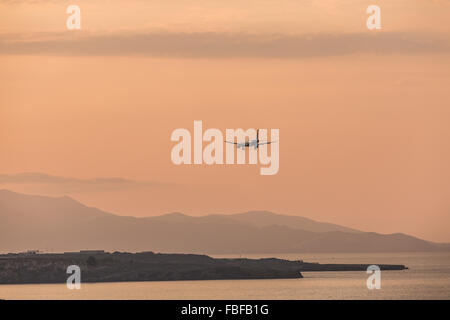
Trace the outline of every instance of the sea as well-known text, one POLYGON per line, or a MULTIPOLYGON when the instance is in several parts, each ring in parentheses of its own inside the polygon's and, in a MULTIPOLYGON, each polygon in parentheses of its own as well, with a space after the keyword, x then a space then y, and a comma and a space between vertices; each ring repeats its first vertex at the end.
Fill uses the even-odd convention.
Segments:
POLYGON ((407 266, 409 270, 393 271, 381 271, 380 289, 368 289, 367 280, 370 275, 364 271, 352 272, 302 272, 304 278, 292 279, 191 281, 126 282, 116 283, 82 283, 79 290, 69 290, 65 284, 0 285, 0 299, 24 299, 28 300, 43 299, 139 299, 225 299, 229 300, 240 299, 284 299, 295 300, 312 299, 316 300, 331 299, 428 299, 437 299, 446 300, 450 299, 450 252, 399 252, 395 253, 350 253, 272 254, 224 255, 212 255, 213 257, 228 258, 261 258, 273 257, 291 260, 302 260, 306 262, 372 264, 402 264, 407 266))

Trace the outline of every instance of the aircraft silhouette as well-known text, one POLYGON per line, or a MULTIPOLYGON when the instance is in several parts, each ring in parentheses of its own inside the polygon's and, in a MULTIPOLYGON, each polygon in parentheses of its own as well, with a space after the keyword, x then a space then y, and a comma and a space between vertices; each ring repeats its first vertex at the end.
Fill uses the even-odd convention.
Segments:
POLYGON ((254 147, 254 149, 258 149, 260 145, 269 144, 276 142, 277 141, 270 141, 260 142, 259 139, 259 129, 257 129, 257 136, 255 140, 252 140, 240 143, 236 142, 232 142, 225 140, 226 143, 235 144, 237 148, 242 148, 240 149, 245 150, 246 147, 254 147))

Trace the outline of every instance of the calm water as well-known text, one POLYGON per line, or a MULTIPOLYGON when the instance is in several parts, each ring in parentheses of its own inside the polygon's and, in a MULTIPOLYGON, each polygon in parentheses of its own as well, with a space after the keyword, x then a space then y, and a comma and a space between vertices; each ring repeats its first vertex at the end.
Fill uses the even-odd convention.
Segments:
MULTIPOLYGON (((0 299, 450 299, 450 253, 402 253, 380 254, 362 254, 308 254, 246 255, 251 258, 266 257, 276 257, 295 260, 302 259, 309 262, 333 263, 402 264, 409 266, 410 270, 398 271, 382 271, 381 290, 368 290, 366 286, 366 280, 369 275, 364 272, 304 272, 304 279, 266 280, 235 280, 201 281, 147 282, 101 283, 82 284, 82 290, 68 290, 64 284, 24 285, 0 285, 0 299)), ((236 257, 229 255, 216 257, 236 257)))

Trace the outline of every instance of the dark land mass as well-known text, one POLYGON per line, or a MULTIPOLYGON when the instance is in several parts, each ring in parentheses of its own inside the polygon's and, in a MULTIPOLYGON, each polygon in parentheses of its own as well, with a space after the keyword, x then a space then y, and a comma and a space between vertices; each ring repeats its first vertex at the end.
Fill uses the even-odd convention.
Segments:
MULTIPOLYGON (((112 253, 90 252, 88 253, 39 254, 12 254, 0 255, 0 284, 65 283, 70 275, 66 273, 67 267, 71 265, 78 265, 81 270, 81 282, 104 282, 198 280, 247 279, 266 279, 303 278, 301 271, 367 271, 368 264, 326 264, 310 263, 272 258, 258 259, 216 259, 205 255, 183 254, 165 254, 149 252, 135 253, 126 253, 116 252, 112 253)), ((399 270, 406 269, 404 265, 378 265, 383 270, 399 270)))

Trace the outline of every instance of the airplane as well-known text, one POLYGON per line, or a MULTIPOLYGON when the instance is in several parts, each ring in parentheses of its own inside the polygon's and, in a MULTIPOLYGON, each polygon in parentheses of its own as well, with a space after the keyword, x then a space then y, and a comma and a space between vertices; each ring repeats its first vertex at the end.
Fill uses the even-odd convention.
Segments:
POLYGON ((252 140, 240 143, 236 142, 232 142, 225 140, 226 143, 235 144, 238 149, 240 148, 244 151, 246 147, 251 147, 253 146, 255 150, 261 145, 273 143, 277 141, 272 141, 260 142, 259 139, 259 129, 257 129, 257 133, 256 140, 252 140))

